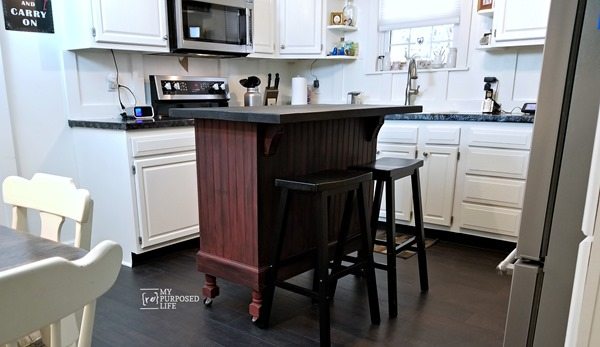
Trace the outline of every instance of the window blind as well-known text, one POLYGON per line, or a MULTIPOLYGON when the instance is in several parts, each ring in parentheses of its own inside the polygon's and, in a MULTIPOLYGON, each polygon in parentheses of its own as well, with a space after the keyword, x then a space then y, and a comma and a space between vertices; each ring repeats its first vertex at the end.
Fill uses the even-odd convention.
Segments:
POLYGON ((397 29, 448 24, 459 24, 460 18, 461 0, 380 0, 379 9, 379 31, 388 31, 397 29))

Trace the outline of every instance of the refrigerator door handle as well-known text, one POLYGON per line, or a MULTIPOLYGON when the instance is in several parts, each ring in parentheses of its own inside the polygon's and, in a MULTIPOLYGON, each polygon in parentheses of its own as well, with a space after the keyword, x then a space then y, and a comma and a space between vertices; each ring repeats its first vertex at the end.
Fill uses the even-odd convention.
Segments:
POLYGON ((532 345, 537 317, 537 307, 539 300, 543 275, 542 269, 540 265, 528 263, 518 260, 514 265, 513 276, 507 318, 504 340, 504 347, 523 346, 530 346, 532 345))

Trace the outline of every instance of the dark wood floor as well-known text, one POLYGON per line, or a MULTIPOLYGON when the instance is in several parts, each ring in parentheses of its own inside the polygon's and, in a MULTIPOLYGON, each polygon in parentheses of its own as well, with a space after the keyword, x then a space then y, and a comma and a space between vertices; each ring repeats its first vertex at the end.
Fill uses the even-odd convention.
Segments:
MULTIPOLYGON (((382 322, 380 326, 370 326, 366 290, 363 281, 352 276, 341 279, 332 308, 332 340, 335 345, 368 346, 483 346, 488 347, 501 346, 511 277, 497 275, 495 265, 505 257, 506 253, 440 241, 428 250, 430 289, 427 294, 420 294, 416 256, 406 260, 398 258, 399 290, 399 317, 390 321, 387 316, 386 280, 383 272, 378 271, 378 282, 382 322)), ((199 295, 204 276, 195 270, 195 249, 185 249, 161 256, 132 269, 123 267, 115 286, 98 301, 94 333, 93 346, 299 346, 318 345, 318 310, 308 299, 282 290, 276 291, 270 330, 262 330, 253 325, 247 311, 250 291, 243 287, 220 280, 221 294, 208 309, 201 303, 179 303, 174 310, 139 310, 142 305, 140 288, 171 288, 176 295, 199 295)), ((311 276, 298 277, 297 282, 310 284, 311 276)))

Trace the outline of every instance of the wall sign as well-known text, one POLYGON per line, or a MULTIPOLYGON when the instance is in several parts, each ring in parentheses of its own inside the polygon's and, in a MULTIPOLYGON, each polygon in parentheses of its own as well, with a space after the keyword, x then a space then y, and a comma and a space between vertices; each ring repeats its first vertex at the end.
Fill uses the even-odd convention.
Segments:
POLYGON ((53 18, 52 13, 51 0, 2 0, 5 23, 6 30, 25 31, 33 32, 54 33, 53 18))

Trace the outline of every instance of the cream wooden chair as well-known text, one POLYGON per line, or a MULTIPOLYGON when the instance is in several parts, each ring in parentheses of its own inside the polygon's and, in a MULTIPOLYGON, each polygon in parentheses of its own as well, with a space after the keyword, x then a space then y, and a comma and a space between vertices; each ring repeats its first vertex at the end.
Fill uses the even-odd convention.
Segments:
POLYGON ((84 189, 78 189, 71 178, 41 173, 36 173, 31 180, 16 176, 8 176, 3 183, 3 199, 5 203, 12 205, 12 213, 11 228, 27 233, 27 209, 40 211, 41 227, 40 237, 60 242, 61 229, 66 217, 75 222, 75 235, 74 246, 88 250, 90 249, 91 236, 92 208, 93 204, 88 191, 84 189))
POLYGON ((61 335, 54 332, 60 331, 60 319, 84 307, 81 327, 77 343, 77 347, 86 347, 91 346, 96 299, 107 291, 114 283, 119 272, 122 255, 121 247, 113 241, 103 241, 82 258, 74 261, 70 261, 57 257, 47 259, 0 272, 0 305, 3 313, 0 317, 0 345, 5 344, 12 347, 17 345, 15 341, 24 335, 48 325, 52 326, 52 337, 49 347, 61 346, 61 335))
MULTIPOLYGON (((71 178, 42 173, 35 173, 31 180, 16 176, 10 176, 5 179, 2 186, 4 202, 12 206, 12 212, 11 227, 22 232, 29 232, 27 221, 27 213, 29 209, 38 211, 40 217, 41 237, 55 241, 60 242, 62 227, 66 219, 71 219, 75 224, 75 232, 74 247, 90 250, 93 202, 88 191, 84 189, 78 189, 71 178)), ((71 315, 63 320, 62 324, 63 346, 72 346, 77 339, 79 316, 71 315)), ((44 342, 51 340, 51 327, 45 327, 41 332, 44 342)), ((35 333, 29 338, 34 339, 39 337, 39 333, 35 333)))

